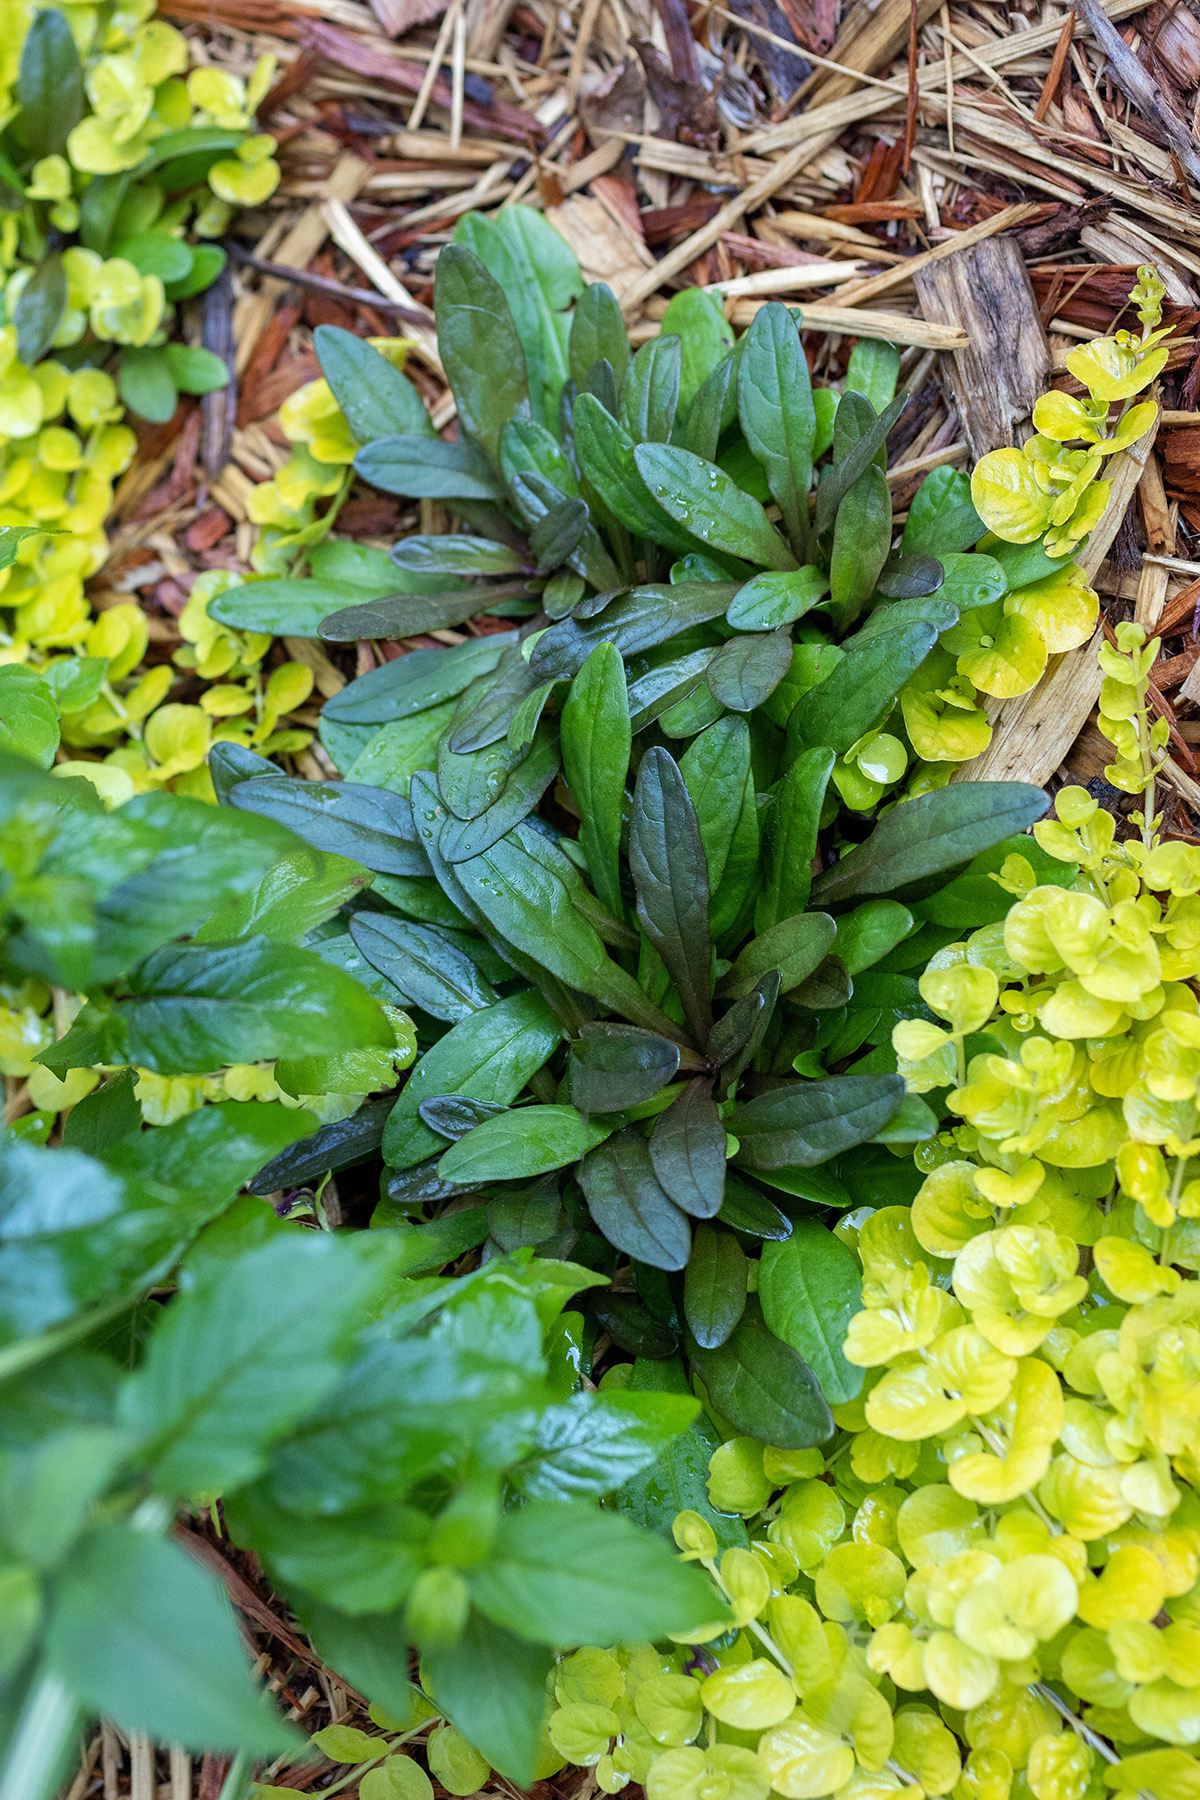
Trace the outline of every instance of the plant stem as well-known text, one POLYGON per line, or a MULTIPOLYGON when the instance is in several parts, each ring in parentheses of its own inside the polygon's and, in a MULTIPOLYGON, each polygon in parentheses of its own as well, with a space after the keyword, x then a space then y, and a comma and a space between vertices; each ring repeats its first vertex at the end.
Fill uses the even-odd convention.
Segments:
POLYGON ((57 1675, 45 1670, 35 1679, 15 1731, 8 1759, 0 1776, 0 1800, 49 1800, 62 1778, 80 1718, 80 1710, 70 1690, 57 1675))
POLYGON ((247 1752, 242 1751, 237 1754, 229 1767, 219 1795, 219 1800, 242 1800, 246 1782, 246 1778, 250 1768, 250 1759, 247 1752))

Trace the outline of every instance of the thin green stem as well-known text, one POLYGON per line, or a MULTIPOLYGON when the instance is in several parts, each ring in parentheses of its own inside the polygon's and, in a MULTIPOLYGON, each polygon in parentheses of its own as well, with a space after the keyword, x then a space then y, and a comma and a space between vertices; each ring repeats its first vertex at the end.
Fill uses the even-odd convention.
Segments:
POLYGON ((251 1766, 251 1760, 248 1752, 240 1751, 234 1758, 228 1770, 219 1795, 219 1800, 242 1800, 251 1766))

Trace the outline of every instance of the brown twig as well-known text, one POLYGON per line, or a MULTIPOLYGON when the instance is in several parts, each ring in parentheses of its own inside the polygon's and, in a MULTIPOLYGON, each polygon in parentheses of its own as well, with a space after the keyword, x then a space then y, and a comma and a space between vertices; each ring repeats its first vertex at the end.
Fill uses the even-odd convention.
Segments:
POLYGON ((247 250, 235 240, 226 239, 224 244, 233 260, 258 272, 292 285, 318 292, 352 305, 361 305, 426 324, 426 316, 413 307, 385 297, 376 292, 349 287, 337 281, 260 257, 247 250))

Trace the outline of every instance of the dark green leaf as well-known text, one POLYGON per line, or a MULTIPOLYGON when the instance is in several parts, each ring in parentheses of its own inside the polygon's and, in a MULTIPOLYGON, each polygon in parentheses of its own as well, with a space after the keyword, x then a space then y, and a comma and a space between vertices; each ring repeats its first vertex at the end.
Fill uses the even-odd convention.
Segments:
POLYGON ((816 968, 790 992, 789 998, 792 1003, 812 1011, 827 1010, 844 1007, 851 999, 853 992, 853 982, 846 966, 834 952, 823 958, 816 968))
MULTIPOLYGON (((364 598, 362 591, 348 585, 309 578, 282 578, 232 586, 209 602, 209 617, 242 630, 260 631, 273 634, 316 638, 323 619, 350 603, 364 598)), ((386 589, 380 592, 392 592, 398 579, 393 574, 386 589)))
POLYGON ((741 631, 768 631, 789 625, 806 614, 821 601, 829 590, 829 580, 823 571, 814 565, 809 564, 791 572, 759 574, 741 587, 726 611, 727 622, 741 631))
POLYGON ((532 1499, 567 1500, 588 1494, 605 1495, 655 1461, 657 1456, 686 1433, 699 1412, 699 1403, 689 1395, 617 1391, 598 1394, 579 1392, 560 1405, 547 1408, 539 1421, 535 1447, 508 1477, 520 1492, 532 1499))
POLYGON ((834 949, 851 975, 855 976, 882 959, 913 930, 914 917, 908 909, 891 900, 877 899, 867 901, 838 920, 834 949))
POLYGON ((123 1138, 141 1130, 141 1110, 133 1094, 136 1076, 133 1070, 126 1069, 108 1079, 71 1109, 64 1122, 62 1132, 62 1144, 103 1160, 108 1150, 123 1138))
POLYGON ((257 1552, 280 1584, 307 1592, 326 1604, 362 1618, 390 1611, 403 1601, 421 1569, 424 1544, 429 1534, 429 1520, 423 1512, 398 1502, 332 1518, 310 1519, 280 1507, 261 1483, 226 1500, 224 1516, 235 1541, 257 1552))
POLYGON ((708 665, 706 677, 710 691, 719 704, 731 711, 751 713, 764 702, 785 677, 791 666, 792 645, 786 629, 762 634, 741 634, 728 641, 708 665))
POLYGON ((588 522, 588 507, 582 499, 565 498, 542 515, 533 526, 530 535, 530 547, 537 560, 536 574, 548 575, 561 566, 579 547, 588 522))
POLYGON ((842 498, 835 520, 830 565, 830 596, 839 630, 846 631, 874 590, 889 553, 892 534, 892 503, 885 473, 872 463, 842 498))
POLYGON ((861 896, 902 893, 907 888, 957 868, 1014 833, 1023 831, 1044 813, 1049 801, 1041 790, 1024 783, 961 783, 909 800, 885 814, 867 840, 847 852, 836 865, 817 878, 813 893, 821 904, 840 907, 861 896))
POLYGON ((226 266, 228 260, 227 253, 219 246, 207 243, 200 243, 187 246, 191 256, 191 265, 187 275, 166 285, 166 297, 171 303, 197 296, 212 286, 226 266))
POLYGON ((712 1094, 711 1077, 699 1077, 690 1081, 678 1098, 656 1120, 649 1144, 650 1163, 663 1191, 681 1210, 701 1220, 717 1215, 723 1202, 726 1168, 726 1134, 712 1094))
POLYGON ((755 929, 760 932, 770 929, 776 922, 805 910, 812 885, 812 863, 817 847, 817 835, 828 782, 835 758, 832 749, 818 747, 801 752, 772 791, 772 805, 766 821, 768 852, 760 894, 755 909, 755 929))
POLYGON ((209 767, 219 804, 229 804, 229 795, 240 782, 264 775, 277 774, 277 764, 232 741, 218 741, 209 753, 209 767))
POLYGON ((422 1101, 419 1108, 421 1118, 433 1131, 455 1142, 487 1119, 508 1110, 502 1106, 459 1096, 446 1095, 422 1101))
POLYGON ((936 592, 943 584, 945 571, 941 562, 929 555, 905 552, 897 552, 890 555, 876 583, 879 592, 892 599, 911 598, 936 592))
POLYGON ((873 1137, 897 1110, 905 1089, 899 1075, 847 1075, 824 1081, 790 1082, 758 1095, 739 1108, 729 1126, 739 1142, 738 1160, 744 1167, 767 1169, 815 1166, 873 1137))
POLYGON ((637 469, 634 440, 592 395, 582 393, 577 399, 573 415, 575 447, 583 474, 609 511, 629 530, 684 556, 703 547, 697 538, 674 522, 674 518, 652 499, 637 469))
MULTIPOLYGON (((21 290, 12 314, 17 330, 17 356, 27 366, 38 362, 49 348, 66 312, 68 299, 68 285, 61 254, 54 251, 41 261, 21 290)), ((38 13, 34 23, 47 16, 61 20, 61 13, 38 13)), ((27 47, 35 27, 31 26, 26 41, 27 47)))
POLYGON ((558 746, 550 732, 542 731, 538 736, 530 752, 512 771, 496 800, 481 813, 468 821, 449 820, 441 836, 440 850, 449 863, 458 864, 478 856, 488 850, 531 813, 558 774, 560 765, 558 746))
POLYGON ((736 999, 749 995, 769 972, 778 972, 782 991, 787 992, 796 988, 816 969, 834 943, 836 928, 833 918, 825 913, 813 912, 793 915, 778 922, 748 942, 721 983, 722 996, 736 999))
POLYGON ((894 396, 900 365, 900 352, 896 345, 879 340, 860 338, 851 352, 846 372, 846 389, 865 396, 878 414, 894 396))
POLYGON ((598 896, 616 914, 625 909, 621 896, 621 806, 627 769, 630 765, 630 712, 620 654, 613 644, 600 642, 587 658, 572 683, 561 716, 561 746, 563 750, 563 773, 579 807, 579 837, 598 896))
POLYGON ((446 533, 433 536, 414 535, 400 540, 391 551, 391 561, 403 571, 423 574, 502 575, 522 572, 527 566, 524 558, 508 546, 483 537, 454 533, 446 533))
POLYGON ((764 1319, 770 1331, 800 1354, 811 1367, 829 1404, 840 1405, 855 1398, 861 1390, 864 1371, 847 1363, 842 1349, 852 1316, 861 1309, 861 1283, 857 1259, 838 1237, 815 1220, 803 1218, 796 1220, 789 1240, 763 1246, 758 1289, 764 1319))
POLYGON ((697 1228, 684 1283, 684 1307, 688 1330, 702 1349, 716 1349, 726 1342, 742 1317, 746 1305, 749 1265, 734 1233, 701 1223, 697 1228))
POLYGON ((724 356, 695 394, 682 425, 676 424, 673 438, 683 448, 708 461, 715 460, 722 429, 731 419, 736 407, 736 356, 724 356))
POLYGON ((635 1356, 652 1360, 661 1360, 675 1355, 680 1347, 681 1333, 675 1326, 656 1317, 639 1298, 608 1289, 592 1296, 591 1310, 596 1322, 612 1339, 617 1346, 635 1356))
POLYGON ((375 348, 349 331, 330 325, 320 325, 314 334, 314 346, 324 374, 354 437, 363 445, 395 435, 421 435, 432 438, 435 434, 426 409, 412 383, 375 348))
POLYGON ((254 1687, 231 1607, 219 1583, 176 1545, 125 1525, 110 1524, 83 1537, 60 1573, 47 1637, 46 1660, 84 1706, 133 1731, 200 1750, 216 1748, 268 1756, 295 1749, 305 1741, 254 1687))
POLYGON ((695 810, 678 766, 665 750, 654 747, 643 758, 635 788, 630 825, 629 861, 637 893, 637 911, 643 930, 667 966, 678 991, 689 1026, 702 1044, 712 1023, 711 1003, 712 957, 709 918, 709 875, 695 810))
MULTIPOLYGON (((226 1203, 271 1160, 311 1134, 316 1121, 310 1112, 254 1102, 223 1101, 194 1111, 148 1132, 136 1127, 102 1149, 105 1164, 123 1176, 181 1189, 202 1189, 207 1198, 226 1203)), ((96 1137, 95 1125, 88 1136, 96 1137)))
POLYGON ((652 1267, 670 1270, 682 1269, 687 1263, 692 1235, 686 1215, 668 1198, 653 1171, 648 1143, 637 1127, 630 1127, 610 1138, 584 1159, 577 1173, 594 1222, 606 1238, 619 1249, 652 1267))
POLYGON ((799 565, 771 523, 759 502, 743 492, 721 468, 675 446, 649 443, 637 445, 633 458, 650 494, 672 518, 709 546, 776 570, 791 570, 799 565))
POLYGON ((793 318, 781 303, 769 302, 758 311, 746 335, 738 372, 738 413, 747 442, 765 470, 772 497, 780 509, 790 543, 799 557, 809 538, 808 497, 811 485, 815 420, 808 366, 793 318))
POLYGON ((381 723, 408 718, 434 707, 464 691, 478 676, 490 672, 515 641, 515 633, 499 633, 451 647, 412 651, 362 675, 324 703, 323 717, 345 723, 381 723))
POLYGON ((312 782, 274 775, 240 783, 231 794, 233 806, 277 820, 315 847, 355 860, 367 868, 397 875, 424 875, 427 868, 412 821, 411 806, 402 796, 350 782, 312 782))
POLYGON ((449 1148, 439 1161, 438 1174, 457 1185, 478 1185, 506 1179, 527 1180, 577 1161, 600 1143, 612 1128, 587 1121, 572 1105, 536 1105, 504 1111, 478 1124, 449 1148))
POLYGON ((386 492, 411 497, 451 500, 496 500, 504 498, 504 485, 482 454, 469 440, 449 441, 429 437, 410 428, 406 432, 376 438, 357 453, 353 467, 362 478, 386 492))
POLYGON ((984 535, 984 527, 971 502, 969 476, 944 466, 930 472, 924 479, 912 501, 901 541, 902 550, 907 553, 930 555, 939 558, 945 554, 966 551, 984 535))
MULTIPOLYGON (((594 526, 585 518, 577 547, 570 550, 566 559, 570 567, 598 590, 611 592, 621 584, 621 575, 594 526)), ((557 511, 566 497, 561 487, 534 469, 511 476, 510 487, 513 498, 526 524, 535 528, 546 516, 557 511)))
POLYGON ((434 287, 440 354, 456 400, 459 420, 464 430, 483 447, 496 469, 500 463, 500 435, 505 424, 529 398, 525 353, 502 287, 473 252, 458 244, 448 244, 438 257, 434 287))
POLYGON ((864 399, 856 406, 851 403, 857 396, 845 396, 839 408, 835 436, 835 464, 818 486, 815 519, 815 532, 821 536, 832 524, 844 497, 883 448, 888 434, 908 404, 908 395, 902 393, 895 398, 878 417, 872 417, 873 410, 864 399), (850 423, 852 418, 857 421, 863 412, 871 419, 857 437, 850 423), (842 443, 846 446, 844 453, 839 455, 842 443))
POLYGON ((636 445, 645 442, 666 443, 670 437, 680 396, 681 344, 677 335, 666 335, 649 341, 641 347, 633 358, 622 392, 619 421, 636 445))
POLYGON ((903 684, 922 663, 937 640, 937 627, 920 619, 898 629, 878 632, 835 666, 827 677, 805 695, 803 704, 793 710, 788 726, 788 760, 804 749, 825 745, 840 755, 876 725, 890 707, 903 684))
POLYGON ((369 963, 387 978, 403 995, 436 1018, 454 1024, 495 1003, 496 996, 492 987, 455 939, 432 925, 416 924, 383 914, 361 911, 350 918, 350 935, 369 963))
POLYGON ((780 974, 773 969, 763 976, 751 991, 735 1002, 714 1025, 709 1038, 707 1053, 710 1059, 721 1071, 721 1088, 729 1092, 762 1043, 780 993, 780 974))
POLYGON ((757 1298, 749 1296, 739 1325, 718 1349, 703 1349, 694 1339, 690 1346, 693 1362, 715 1410, 742 1434, 783 1449, 804 1448, 826 1441, 833 1433, 833 1420, 812 1370, 799 1354, 767 1329, 757 1298))
POLYGON ((680 1065, 680 1047, 669 1039, 634 1026, 613 1022, 584 1022, 571 1049, 569 1069, 571 1101, 583 1114, 621 1111, 650 1099, 672 1080, 680 1065))
POLYGON ((792 1224, 785 1214, 757 1189, 731 1171, 727 1174, 725 1198, 719 1218, 720 1222, 748 1236, 771 1242, 784 1241, 790 1236, 792 1224))
POLYGON ((453 866, 453 872, 474 906, 487 916, 496 931, 512 945, 570 987, 590 995, 645 1029, 673 1034, 674 1027, 648 999, 634 978, 608 956, 597 930, 575 903, 572 887, 577 884, 581 899, 585 894, 579 873, 566 857, 523 824, 478 857, 453 866))
POLYGON ((1072 866, 1053 858, 1029 835, 1015 835, 998 842, 976 856, 962 872, 927 898, 914 903, 912 909, 917 919, 961 931, 1004 920, 1012 904, 1012 896, 992 877, 999 873, 1008 855, 1020 855, 1030 863, 1039 884, 1070 885, 1074 879, 1072 866))
POLYGON ((461 1640, 451 1649, 428 1649, 423 1658, 434 1702, 493 1766, 521 1789, 530 1788, 541 1743, 546 1707, 546 1677, 554 1660, 551 1650, 499 1627, 481 1614, 473 1612, 461 1640))
POLYGON ((328 641, 351 642, 364 638, 401 638, 453 627, 478 614, 487 614, 490 602, 524 596, 528 591, 527 584, 521 580, 485 587, 456 587, 440 593, 402 593, 338 610, 321 622, 319 635, 328 641))
POLYGON ((539 678, 570 678, 577 674, 596 645, 610 641, 622 656, 628 657, 666 642, 693 626, 721 616, 736 589, 736 584, 707 581, 670 584, 643 584, 633 588, 623 597, 606 601, 602 610, 582 624, 575 618, 565 619, 543 632, 530 657, 530 667, 539 678))
POLYGON ((82 63, 72 32, 62 11, 48 6, 35 13, 26 30, 21 47, 16 96, 19 106, 19 129, 31 155, 37 160, 62 152, 68 136, 83 116, 85 104, 82 63))
POLYGON ((601 359, 610 365, 618 394, 625 379, 630 360, 627 330, 618 304, 610 289, 604 283, 594 283, 584 287, 573 313, 569 341, 569 362, 571 378, 581 387, 594 364, 601 359))
MULTIPOLYGON (((628 1481, 617 1496, 617 1506, 641 1526, 671 1541, 671 1528, 680 1511, 697 1511, 712 1527, 720 1547, 747 1547, 748 1539, 744 1525, 739 1517, 715 1512, 709 1500, 707 1489, 708 1463, 721 1440, 711 1420, 702 1412, 693 1422, 686 1434, 668 1447, 646 1471, 628 1481)), ((688 1395, 691 1391, 681 1362, 648 1361, 639 1359, 634 1366, 629 1394, 648 1392, 688 1395)))
POLYGON ((681 410, 686 413, 699 389, 721 362, 727 359, 733 347, 733 331, 724 316, 720 297, 701 288, 687 286, 672 296, 662 320, 661 330, 665 334, 677 334, 681 342, 683 359, 679 401, 681 410))
POLYGON ((750 730, 745 718, 723 717, 699 734, 681 760, 680 768, 694 805, 709 873, 711 931, 717 939, 736 921, 757 874, 759 846, 758 814, 750 752, 750 730))
POLYGON ((524 992, 500 1001, 458 1023, 429 1050, 415 1066, 388 1120, 383 1142, 384 1157, 392 1168, 407 1168, 444 1150, 444 1142, 420 1120, 419 1105, 425 1099, 450 1093, 507 1106, 515 1100, 531 1076, 551 1056, 561 1039, 561 1031, 540 994, 524 992))

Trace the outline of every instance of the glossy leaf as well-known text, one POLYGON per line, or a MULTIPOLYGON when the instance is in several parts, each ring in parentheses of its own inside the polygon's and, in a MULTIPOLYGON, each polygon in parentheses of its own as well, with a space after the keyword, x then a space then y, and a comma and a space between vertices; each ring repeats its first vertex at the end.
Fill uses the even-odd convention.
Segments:
POLYGON ((829 579, 818 566, 807 564, 792 572, 759 574, 741 587, 726 611, 727 622, 741 631, 772 631, 791 624, 806 614, 823 599, 829 589, 829 579))
POLYGON ((417 1062, 390 1114, 383 1139, 383 1156, 390 1167, 403 1169, 443 1151, 445 1142, 420 1119, 419 1106, 424 1099, 450 1093, 510 1106, 530 1078, 552 1054, 562 1034, 541 995, 527 991, 504 999, 456 1024, 417 1062))
POLYGON ((349 331, 330 325, 320 325, 314 333, 314 346, 324 375, 354 437, 363 445, 396 434, 436 435, 429 416, 417 392, 408 378, 375 348, 349 331))
POLYGON ((791 915, 749 941, 720 985, 723 997, 737 999, 751 993, 769 972, 778 972, 783 992, 797 988, 818 966, 834 943, 836 928, 833 918, 825 913, 811 912, 791 915))
POLYGON ((837 664, 828 676, 805 696, 804 703, 793 711, 788 727, 790 754, 812 747, 827 746, 841 756, 876 724, 890 707, 902 685, 927 657, 937 640, 937 627, 919 619, 896 630, 879 632, 837 664))
MULTIPOLYGON (((13 321, 17 329, 17 355, 27 366, 38 362, 50 347, 66 313, 68 300, 68 282, 61 255, 52 251, 37 266, 21 290, 13 311, 13 321)), ((55 12, 37 14, 37 19, 63 16, 55 12)))
POLYGON ((507 1779, 523 1790, 532 1785, 542 1735, 546 1705, 546 1677, 553 1663, 552 1651, 500 1627, 479 1613, 473 1613, 459 1642, 449 1649, 430 1648, 424 1655, 429 1682, 439 1708, 507 1779))
POLYGON ((745 338, 738 371, 738 413, 748 444, 765 469, 772 496, 779 507, 792 549, 800 556, 809 539, 808 496, 811 485, 815 420, 808 366, 795 323, 787 308, 776 301, 759 308, 745 338))
POLYGON ((1013 833, 1024 831, 1045 812, 1049 801, 1042 791, 1025 783, 962 783, 918 797, 884 815, 866 841, 854 847, 814 882, 814 898, 823 906, 840 907, 857 898, 875 894, 903 894, 906 889, 957 868, 1013 833))
POLYGON ((633 357, 621 396, 619 421, 635 444, 649 442, 666 443, 670 437, 680 396, 682 349, 679 336, 666 334, 643 344, 633 357))
POLYGON ((750 1237, 772 1242, 787 1240, 793 1228, 790 1219, 763 1194, 731 1170, 727 1176, 725 1199, 719 1216, 720 1222, 750 1237))
POLYGON ((674 1076, 680 1064, 680 1048, 671 1040, 633 1026, 612 1022, 588 1021, 581 1025, 578 1038, 572 1045, 569 1068, 571 1101, 583 1114, 615 1112, 638 1105, 658 1093, 674 1076))
POLYGON ((362 911, 350 917, 350 937, 369 962, 415 1004, 434 1017, 454 1024, 495 1003, 496 993, 469 955, 452 936, 432 925, 416 924, 384 914, 362 911))
POLYGON ((725 1194, 726 1134, 712 1094, 711 1080, 705 1076, 691 1080, 675 1101, 656 1120, 649 1144, 650 1163, 663 1191, 680 1209, 701 1220, 718 1214, 725 1194))
POLYGON ((747 1299, 748 1265, 746 1257, 733 1233, 703 1223, 697 1227, 684 1282, 684 1307, 688 1330, 701 1349, 716 1349, 726 1342, 742 1317, 747 1299))
POLYGON ((633 457, 648 491, 670 516, 708 546, 772 569, 789 571, 799 565, 769 521, 760 503, 744 493, 721 468, 675 446, 646 443, 637 446, 633 457))
POLYGON ((449 441, 430 437, 410 429, 402 433, 375 438, 357 453, 354 463, 355 472, 382 491, 417 498, 482 501, 504 499, 504 485, 478 449, 469 440, 449 441))
POLYGON ((442 834, 440 848, 446 860, 452 864, 462 863, 487 851, 531 813, 559 773, 560 761, 558 746, 550 732, 542 731, 528 754, 509 774, 501 792, 489 807, 470 820, 449 822, 442 834))
POLYGON ((232 805, 280 822, 315 847, 357 861, 367 868, 399 875, 423 875, 427 869, 412 822, 411 806, 403 797, 384 790, 347 782, 312 782, 272 775, 241 783, 231 792, 232 805))
POLYGON ((440 1159, 437 1170, 443 1179, 459 1184, 477 1185, 500 1180, 526 1180, 578 1161, 608 1135, 609 1126, 589 1123, 573 1106, 539 1105, 513 1109, 485 1120, 464 1135, 440 1159))
MULTIPOLYGON (((398 593, 358 605, 342 606, 320 622, 320 637, 332 642, 352 642, 364 638, 398 639, 453 627, 487 610, 490 602, 526 595, 527 585, 521 580, 486 587, 454 587, 439 593, 398 593)), ((400 575, 398 585, 404 585, 400 575)))
POLYGON ((33 671, 18 663, 0 665, 0 749, 26 757, 46 770, 54 761, 60 738, 58 709, 48 684, 33 671))
POLYGON ((729 711, 751 713, 775 691, 790 669, 792 649, 790 638, 786 630, 759 634, 739 634, 724 644, 708 665, 706 672, 707 685, 715 700, 729 711))
POLYGON ((686 1216, 665 1193, 654 1172, 647 1143, 639 1129, 633 1126, 615 1134, 583 1160, 576 1173, 593 1219, 604 1236, 615 1246, 637 1260, 657 1269, 678 1270, 687 1264, 692 1235, 686 1216))
POLYGON ((771 1169, 814 1166, 874 1137, 898 1109, 904 1092, 902 1080, 896 1075, 845 1075, 822 1081, 790 1082, 755 1096, 737 1109, 730 1126, 739 1143, 738 1161, 749 1169, 771 1169))
POLYGON ((182 1074, 265 1058, 326 1054, 394 1044, 391 1028, 375 1002, 353 980, 309 950, 275 944, 261 937, 223 946, 171 945, 148 957, 128 980, 131 997, 117 1003, 116 1016, 123 1028, 130 1061, 163 1074, 182 1074))
POLYGON ((627 330, 617 302, 610 289, 603 282, 586 285, 573 312, 569 342, 569 362, 571 378, 581 387, 594 364, 600 360, 607 361, 612 371, 616 388, 619 393, 628 369, 630 358, 627 330))
POLYGON ((728 1092, 762 1044, 780 992, 781 980, 778 970, 772 970, 760 978, 751 991, 737 1001, 716 1021, 710 1034, 707 1050, 710 1059, 721 1071, 721 1086, 728 1092))
POLYGON ((575 447, 583 474, 610 512, 629 530, 684 556, 703 547, 697 538, 675 522, 674 518, 653 499, 641 477, 635 458, 635 443, 623 426, 611 416, 593 395, 579 394, 573 413, 575 447))
POLYGON ((838 409, 838 419, 835 428, 835 464, 818 486, 814 526, 819 536, 832 525, 844 497, 882 450, 889 432, 907 406, 908 395, 900 394, 876 417, 865 420, 861 435, 855 436, 849 427, 851 416, 858 418, 863 407, 867 413, 874 412, 864 400, 859 407, 851 405, 848 397, 838 409), (846 451, 839 457, 838 433, 842 433, 846 451))
POLYGON ((774 1334, 798 1352, 811 1367, 829 1404, 837 1406, 855 1398, 862 1388, 863 1372, 846 1361, 842 1349, 852 1316, 861 1309, 861 1283, 857 1259, 835 1234, 813 1219, 801 1218, 794 1223, 791 1236, 784 1242, 763 1246, 758 1291, 765 1323, 774 1334))
POLYGON ((871 464, 843 497, 836 516, 830 562, 830 597, 840 629, 846 631, 874 590, 889 555, 892 532, 892 501, 885 474, 876 466, 871 464))
POLYGON ((643 759, 635 788, 630 826, 629 860, 637 892, 637 913, 643 929, 671 973, 692 1032, 703 1044, 711 1023, 711 945, 709 921, 709 875, 695 810, 678 766, 664 749, 651 749, 643 759))
POLYGON ((794 1349, 777 1338, 766 1326, 757 1298, 750 1296, 738 1326, 719 1348, 706 1349, 693 1339, 691 1346, 692 1359, 715 1410, 741 1433, 782 1449, 805 1448, 824 1442, 833 1434, 833 1421, 812 1370, 794 1349))
POLYGON ((766 822, 768 850, 763 880, 754 915, 756 931, 764 932, 780 921, 805 910, 812 885, 812 863, 817 847, 817 833, 834 756, 833 750, 819 746, 800 752, 772 791, 772 803, 766 822))
POLYGON ((494 467, 499 468, 500 435, 505 424, 529 397, 525 353, 502 288, 474 253, 458 244, 448 244, 438 258, 435 282, 439 351, 454 394, 462 427, 486 452, 494 467))
POLYGON ((693 626, 720 617, 736 590, 737 584, 712 581, 690 582, 671 584, 642 584, 607 602, 598 615, 581 622, 577 618, 565 619, 549 628, 541 635, 529 659, 533 672, 544 678, 570 678, 576 674, 596 645, 610 641, 625 658, 668 641, 693 626))

